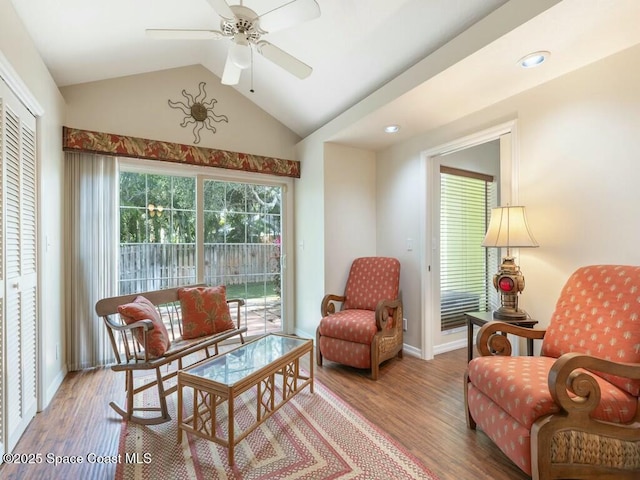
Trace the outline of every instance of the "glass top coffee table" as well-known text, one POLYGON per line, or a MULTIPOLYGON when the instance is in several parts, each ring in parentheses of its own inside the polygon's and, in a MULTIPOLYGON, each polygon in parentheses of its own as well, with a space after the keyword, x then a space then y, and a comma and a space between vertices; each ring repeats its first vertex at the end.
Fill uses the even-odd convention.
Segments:
POLYGON ((234 449, 237 444, 274 413, 291 398, 308 385, 313 394, 313 340, 278 334, 269 334, 242 345, 232 350, 200 362, 184 370, 178 371, 178 443, 182 442, 183 431, 205 438, 228 448, 228 465, 234 465, 234 449), (234 418, 237 398, 244 392, 256 387, 255 421, 241 432, 236 432, 234 418), (193 389, 193 415, 183 416, 183 390, 186 386, 193 389), (309 354, 309 375, 304 374, 300 368, 300 360, 305 354, 309 354), (227 420, 226 436, 222 429, 217 428, 219 423, 227 420), (279 389, 275 378, 282 378, 279 389))

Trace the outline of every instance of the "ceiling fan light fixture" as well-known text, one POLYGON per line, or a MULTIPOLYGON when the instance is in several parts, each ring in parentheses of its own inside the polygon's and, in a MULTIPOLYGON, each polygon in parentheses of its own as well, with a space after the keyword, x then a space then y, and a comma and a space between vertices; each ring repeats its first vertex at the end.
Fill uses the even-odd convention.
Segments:
POLYGON ((532 68, 540 65, 545 62, 551 52, 545 51, 538 51, 529 54, 521 58, 518 62, 519 65, 524 68, 532 68))
POLYGON ((251 48, 245 35, 241 34, 237 34, 234 38, 229 53, 231 60, 238 68, 243 69, 249 68, 251 64, 251 48))
POLYGON ((320 9, 317 0, 280 0, 286 2, 259 15, 250 8, 243 5, 243 0, 240 0, 239 4, 229 5, 230 0, 207 0, 220 19, 220 30, 152 29, 147 29, 147 36, 158 38, 201 39, 207 38, 228 40, 230 44, 227 54, 220 82, 225 85, 237 85, 243 70, 249 69, 253 70, 254 60, 254 51, 282 69, 300 79, 307 78, 312 72, 312 68, 297 58, 262 38, 265 35, 275 30, 290 27, 302 22, 320 16, 320 9))

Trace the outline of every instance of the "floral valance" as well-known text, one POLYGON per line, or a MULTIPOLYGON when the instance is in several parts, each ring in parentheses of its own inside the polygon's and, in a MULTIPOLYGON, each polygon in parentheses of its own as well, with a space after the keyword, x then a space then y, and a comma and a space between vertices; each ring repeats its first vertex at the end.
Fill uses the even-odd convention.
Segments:
POLYGON ((297 161, 207 148, 106 133, 83 130, 67 127, 63 127, 63 151, 77 151, 117 156, 156 160, 253 172, 289 177, 300 178, 300 163, 297 161))

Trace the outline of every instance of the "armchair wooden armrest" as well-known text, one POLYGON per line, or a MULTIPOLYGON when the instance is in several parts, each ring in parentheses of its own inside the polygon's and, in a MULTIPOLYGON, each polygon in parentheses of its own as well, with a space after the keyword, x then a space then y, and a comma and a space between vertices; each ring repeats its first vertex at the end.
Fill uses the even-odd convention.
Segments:
POLYGON ((328 294, 324 296, 321 305, 321 312, 322 318, 327 316, 336 312, 336 307, 335 303, 337 302, 342 303, 346 301, 346 297, 333 294, 328 294))
POLYGON ((500 321, 491 321, 482 326, 477 336, 477 347, 481 356, 490 356, 495 355, 506 356, 510 356, 512 351, 511 343, 505 334, 509 333, 525 339, 543 339, 547 330, 539 330, 523 327, 500 321))
MULTIPOLYGON (((621 363, 603 359, 584 354, 574 353, 566 353, 556 360, 549 373, 548 380, 549 390, 555 402, 570 416, 581 417, 587 421, 592 411, 598 406, 601 396, 600 388, 593 375, 601 376, 605 374, 632 379, 640 379, 640 364, 621 363)), ((635 421, 640 421, 640 409, 636 412, 635 421)), ((638 435, 637 424, 634 435, 638 435)))
POLYGON ((542 417, 533 424, 531 429, 532 455, 532 477, 537 478, 572 478, 580 467, 585 474, 584 478, 594 478, 627 480, 638 479, 638 469, 633 467, 632 456, 637 455, 640 438, 640 409, 636 410, 634 418, 627 423, 615 423, 593 418, 592 413, 601 401, 601 389, 594 376, 606 374, 632 379, 640 379, 640 364, 614 362, 579 353, 566 353, 556 360, 548 374, 548 384, 551 395, 561 409, 558 413, 542 417), (587 444, 598 445, 597 451, 584 448, 587 444))
POLYGON ((402 326, 402 303, 399 298, 394 300, 382 300, 376 305, 375 315, 377 330, 379 331, 385 332, 389 330, 389 335, 393 335, 392 329, 388 329, 389 316, 392 316, 394 320, 392 325, 400 325, 400 329, 402 326))

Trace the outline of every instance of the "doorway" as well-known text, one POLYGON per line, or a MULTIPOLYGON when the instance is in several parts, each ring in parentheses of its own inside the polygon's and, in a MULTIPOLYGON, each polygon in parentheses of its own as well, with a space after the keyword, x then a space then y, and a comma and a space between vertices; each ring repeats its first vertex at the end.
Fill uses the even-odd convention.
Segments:
MULTIPOLYGON (((443 328, 441 307, 443 299, 442 290, 443 269, 441 263, 442 244, 441 219, 441 166, 495 177, 497 189, 495 203, 500 204, 516 201, 517 187, 517 161, 515 136, 516 122, 512 121, 424 152, 426 202, 424 206, 425 224, 425 245, 422 290, 422 306, 423 358, 430 359, 437 354, 456 349, 466 347, 467 342, 465 325, 459 323, 457 328, 443 328)), ((473 306, 464 307, 472 310, 477 310, 475 301, 473 306)))

